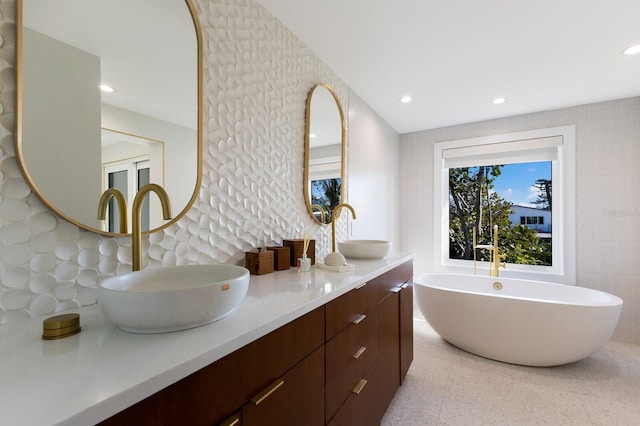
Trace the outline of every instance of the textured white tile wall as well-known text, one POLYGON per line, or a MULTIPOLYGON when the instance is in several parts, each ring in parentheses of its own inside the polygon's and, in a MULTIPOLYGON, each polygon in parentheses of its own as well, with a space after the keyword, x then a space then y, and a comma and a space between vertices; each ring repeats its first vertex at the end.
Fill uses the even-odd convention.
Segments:
POLYGON ((431 191, 433 178, 432 162, 433 144, 437 142, 575 124, 576 128, 576 207, 577 285, 602 290, 618 295, 625 301, 620 322, 614 336, 616 340, 640 344, 640 280, 638 272, 638 260, 640 256, 640 198, 637 194, 640 178, 640 97, 562 109, 401 135, 401 186, 403 193, 401 204, 401 237, 405 248, 416 252, 415 273, 430 271, 433 267, 433 232, 431 211, 435 208, 431 191))
MULTIPOLYGON (((302 194, 304 117, 307 92, 317 83, 328 82, 339 93, 345 112, 348 108, 348 87, 289 31, 253 0, 195 1, 202 27, 204 42, 204 162, 202 188, 193 208, 175 225, 144 240, 143 267, 154 267, 191 263, 243 263, 244 251, 257 246, 278 243, 284 238, 299 238, 306 229, 315 237, 318 256, 324 256, 330 250, 330 228, 316 226, 307 213, 302 194)), ((130 271, 130 238, 110 238, 83 231, 50 213, 32 193, 22 177, 14 156, 14 125, 15 5, 13 0, 0 0, 0 324, 96 303, 95 286, 99 278, 130 271)))

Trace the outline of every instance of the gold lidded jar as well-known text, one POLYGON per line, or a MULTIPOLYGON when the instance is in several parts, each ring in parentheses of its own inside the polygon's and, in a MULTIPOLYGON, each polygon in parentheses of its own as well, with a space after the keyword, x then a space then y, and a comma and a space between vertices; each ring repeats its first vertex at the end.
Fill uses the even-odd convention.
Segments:
POLYGON ((63 314, 48 318, 43 321, 43 331, 42 340, 53 340, 68 337, 76 334, 81 331, 79 314, 75 313, 63 314))

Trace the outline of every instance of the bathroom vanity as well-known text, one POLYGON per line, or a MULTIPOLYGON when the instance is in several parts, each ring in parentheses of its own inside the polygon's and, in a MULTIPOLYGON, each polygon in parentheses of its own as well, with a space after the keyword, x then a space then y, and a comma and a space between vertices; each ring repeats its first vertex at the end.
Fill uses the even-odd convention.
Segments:
POLYGON ((180 332, 151 335, 140 335, 123 332, 107 321, 96 307, 80 310, 82 332, 76 336, 53 342, 40 341, 41 318, 0 327, 0 338, 12 347, 13 357, 6 351, 0 352, 3 381, 0 392, 8 422, 24 424, 209 424, 244 424, 367 425, 378 424, 405 375, 413 357, 412 322, 412 256, 393 254, 382 260, 355 261, 355 272, 337 273, 315 268, 309 273, 297 273, 295 269, 252 277, 248 295, 234 314, 216 323, 180 332))

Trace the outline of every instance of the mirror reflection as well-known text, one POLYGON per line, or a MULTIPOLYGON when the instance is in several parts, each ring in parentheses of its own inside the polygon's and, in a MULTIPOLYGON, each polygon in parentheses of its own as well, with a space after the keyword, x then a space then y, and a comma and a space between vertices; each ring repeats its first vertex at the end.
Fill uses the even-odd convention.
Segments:
POLYGON ((333 209, 341 203, 343 197, 345 129, 343 111, 338 97, 334 90, 327 84, 319 84, 312 89, 307 97, 305 144, 305 172, 304 183, 305 199, 309 213, 318 223, 327 224, 331 222, 333 209))
MULTIPOLYGON (((148 183, 157 183, 164 187, 164 142, 107 129, 102 129, 101 136, 102 184, 101 193, 111 188, 119 190, 123 195, 126 202, 127 212, 125 218, 121 218, 114 198, 110 199, 105 220, 103 222, 101 230, 115 233, 119 232, 120 224, 132 217, 132 207, 135 196, 138 190, 148 183)), ((161 224, 163 220, 157 197, 145 197, 142 207, 142 220, 141 227, 142 231, 148 231, 151 224, 161 224), (154 206, 150 208, 149 204, 150 199, 154 206)), ((132 232, 130 223, 125 232, 132 232)))
POLYGON ((117 208, 109 208, 106 221, 97 220, 98 203, 102 192, 109 188, 117 188, 126 195, 129 210, 136 191, 146 183, 156 183, 165 187, 177 216, 170 223, 162 219, 161 210, 155 197, 147 197, 143 211, 144 230, 159 230, 182 217, 196 198, 201 175, 200 62, 200 32, 190 0, 156 0, 151 8, 149 1, 138 0, 18 0, 16 4, 18 16, 18 56, 17 158, 27 182, 48 207, 64 218, 83 228, 107 234, 120 232, 117 208))

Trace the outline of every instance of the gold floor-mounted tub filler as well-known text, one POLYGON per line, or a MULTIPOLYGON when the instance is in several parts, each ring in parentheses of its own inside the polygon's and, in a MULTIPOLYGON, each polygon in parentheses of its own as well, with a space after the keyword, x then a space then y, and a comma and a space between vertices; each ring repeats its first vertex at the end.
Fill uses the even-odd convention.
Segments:
POLYGON ((476 262, 476 250, 479 249, 490 250, 490 261, 489 276, 498 277, 499 275, 499 267, 506 268, 506 263, 500 261, 505 259, 506 255, 499 255, 498 236, 498 225, 494 225, 493 230, 493 244, 489 245, 478 245, 476 242, 476 227, 473 228, 473 247, 474 269, 474 275, 477 275, 476 262))

